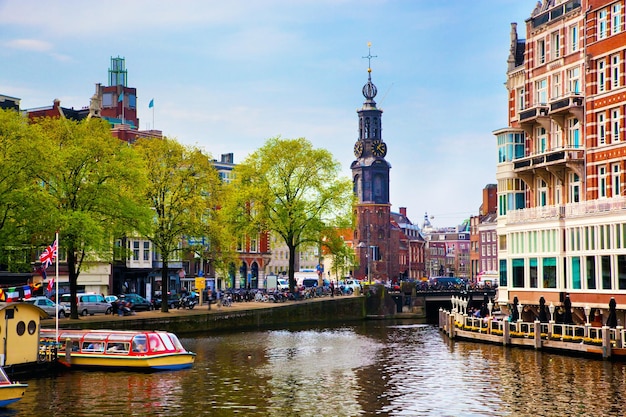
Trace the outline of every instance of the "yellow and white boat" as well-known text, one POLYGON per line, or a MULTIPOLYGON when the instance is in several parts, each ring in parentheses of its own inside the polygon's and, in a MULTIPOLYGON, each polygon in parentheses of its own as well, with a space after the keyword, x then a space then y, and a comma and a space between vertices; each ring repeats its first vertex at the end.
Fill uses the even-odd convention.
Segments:
POLYGON ((23 398, 25 392, 28 385, 23 383, 17 382, 11 382, 8 377, 6 373, 2 367, 0 367, 0 407, 5 407, 23 398))
POLYGON ((57 339, 55 329, 40 329, 40 335, 43 341, 57 341, 59 345, 58 354, 58 362, 68 367, 75 368, 125 369, 154 371, 183 369, 192 367, 195 358, 195 353, 187 351, 182 345, 175 334, 161 331, 127 331, 105 330, 59 330, 57 339))

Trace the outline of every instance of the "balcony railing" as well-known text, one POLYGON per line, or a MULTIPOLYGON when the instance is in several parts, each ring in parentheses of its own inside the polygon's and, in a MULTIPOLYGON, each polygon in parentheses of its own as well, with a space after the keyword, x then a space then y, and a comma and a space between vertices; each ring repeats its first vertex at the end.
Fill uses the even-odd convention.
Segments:
POLYGON ((626 197, 622 196, 617 197, 585 201, 577 203, 570 203, 563 205, 556 205, 536 207, 517 210, 508 211, 506 217, 507 223, 519 223, 540 220, 545 220, 567 218, 571 218, 611 213, 626 212, 626 197))
POLYGON ((557 147, 559 148, 552 149, 540 154, 536 154, 517 159, 513 161, 513 166, 515 170, 521 169, 534 168, 544 166, 554 165, 571 161, 582 161, 584 158, 584 150, 576 148, 567 148, 557 147))

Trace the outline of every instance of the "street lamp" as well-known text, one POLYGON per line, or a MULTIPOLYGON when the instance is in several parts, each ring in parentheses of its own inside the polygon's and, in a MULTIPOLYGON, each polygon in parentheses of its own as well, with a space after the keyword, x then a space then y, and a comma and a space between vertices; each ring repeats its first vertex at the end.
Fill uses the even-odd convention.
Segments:
POLYGON ((522 305, 521 303, 517 305, 518 313, 518 321, 522 321, 523 303, 522 305))
POLYGON ((487 307, 489 312, 489 316, 493 315, 492 314, 493 304, 491 300, 489 300, 488 304, 487 302, 487 307))
POLYGON ((590 313, 591 307, 590 309, 589 305, 585 305, 584 308, 585 315, 586 317, 586 322, 588 326, 590 323, 590 313))

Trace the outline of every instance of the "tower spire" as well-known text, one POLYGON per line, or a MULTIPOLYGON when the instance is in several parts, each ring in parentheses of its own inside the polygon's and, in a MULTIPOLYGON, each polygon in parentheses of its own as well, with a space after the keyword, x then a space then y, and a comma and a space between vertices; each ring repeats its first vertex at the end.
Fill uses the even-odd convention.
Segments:
POLYGON ((377 58, 377 56, 371 54, 371 42, 368 42, 368 55, 361 58, 368 59, 368 81, 364 86, 362 90, 363 95, 366 99, 366 103, 373 106, 375 108, 376 103, 373 100, 377 93, 377 89, 375 85, 371 81, 371 58, 377 58))

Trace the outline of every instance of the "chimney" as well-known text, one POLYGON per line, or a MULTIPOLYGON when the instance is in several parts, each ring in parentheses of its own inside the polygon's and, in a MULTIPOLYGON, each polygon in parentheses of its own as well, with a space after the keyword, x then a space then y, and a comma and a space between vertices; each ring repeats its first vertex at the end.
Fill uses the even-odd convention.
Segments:
POLYGON ((400 214, 405 217, 407 217, 407 214, 406 207, 400 207, 399 210, 400 210, 400 214))

